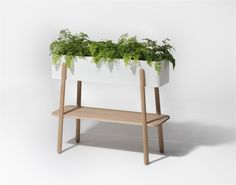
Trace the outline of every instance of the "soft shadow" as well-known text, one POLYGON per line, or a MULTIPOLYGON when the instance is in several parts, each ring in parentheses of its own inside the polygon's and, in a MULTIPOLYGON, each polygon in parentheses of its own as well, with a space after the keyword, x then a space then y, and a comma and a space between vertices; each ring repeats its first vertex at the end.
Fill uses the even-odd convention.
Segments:
POLYGON ((114 67, 114 63, 112 62, 108 62, 108 64, 107 64, 110 72, 112 72, 114 67))
MULTIPOLYGON (((118 62, 116 61, 118 60, 115 60, 111 62, 108 61, 107 63, 106 61, 100 62, 96 64, 97 70, 98 71, 100 71, 104 65, 105 66, 109 69, 110 73, 111 72, 114 70, 114 66, 119 72, 120 68, 120 65, 122 65, 118 62)), ((138 67, 139 69, 141 65, 140 61, 130 61, 127 65, 126 67, 129 67, 133 75, 135 75, 137 71, 138 67)))
POLYGON ((74 144, 62 150, 62 152, 65 152, 77 146, 79 143, 74 142, 72 141, 68 141, 68 143, 72 143, 74 144))
POLYGON ((104 62, 100 62, 96 64, 97 70, 98 71, 100 71, 103 65, 104 67, 104 65, 110 70, 108 71, 112 72, 114 68, 114 62, 110 62, 102 61, 104 62))
POLYGON ((164 155, 166 156, 163 156, 159 158, 149 162, 149 164, 151 164, 159 161, 164 159, 168 157, 168 155, 164 155))
POLYGON ((62 62, 61 59, 61 57, 56 64, 54 66, 56 71, 58 71, 60 68, 62 62))
MULTIPOLYGON (((200 146, 214 146, 229 143, 235 142, 236 138, 235 133, 235 129, 231 128, 216 126, 211 126, 206 124, 190 121, 179 123, 181 122, 175 122, 169 121, 163 125, 164 138, 165 150, 164 156, 151 162, 158 161, 169 156, 184 156, 191 152, 195 149, 200 146)), ((130 151, 137 152, 143 152, 142 146, 142 142, 141 127, 137 126, 117 124, 105 123, 101 122, 96 125, 85 132, 86 133, 81 134, 81 140, 79 144, 80 145, 108 148, 120 150, 130 151)), ((149 153, 157 154, 159 151, 158 147, 157 130, 154 126, 148 129, 149 141, 149 153)), ((73 138, 67 142, 73 144, 72 147, 77 145, 74 138, 73 138)))
POLYGON ((100 71, 102 66, 102 63, 101 62, 96 64, 97 70, 98 71, 100 71))

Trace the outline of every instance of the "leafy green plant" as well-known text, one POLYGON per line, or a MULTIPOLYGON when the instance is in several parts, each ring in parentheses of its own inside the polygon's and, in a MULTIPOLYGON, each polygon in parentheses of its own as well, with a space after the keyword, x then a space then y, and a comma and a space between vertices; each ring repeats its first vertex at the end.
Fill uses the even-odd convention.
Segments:
POLYGON ((92 56, 94 63, 98 64, 100 62, 112 62, 117 59, 123 59, 127 66, 131 61, 145 60, 151 66, 159 73, 161 69, 161 62, 170 62, 175 68, 175 60, 171 53, 174 49, 168 42, 171 40, 167 39, 163 40, 161 45, 157 44, 157 41, 152 40, 147 38, 139 41, 136 36, 130 38, 127 33, 120 36, 117 44, 110 40, 100 41, 93 41, 89 40, 88 35, 82 32, 78 34, 73 35, 68 29, 65 29, 60 31, 58 39, 52 42, 50 46, 50 50, 52 55, 52 63, 56 65, 60 61, 62 56, 65 56, 65 61, 68 68, 71 68, 72 65, 76 56, 81 57, 92 56))

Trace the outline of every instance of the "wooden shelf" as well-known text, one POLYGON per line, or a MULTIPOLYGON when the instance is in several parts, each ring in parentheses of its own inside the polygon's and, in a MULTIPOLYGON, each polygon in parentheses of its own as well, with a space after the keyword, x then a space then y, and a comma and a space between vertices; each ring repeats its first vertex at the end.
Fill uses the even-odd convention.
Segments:
POLYGON ((119 110, 88 107, 81 106, 81 97, 82 81, 77 81, 77 85, 76 106, 70 105, 65 106, 65 92, 67 73, 67 68, 65 63, 63 62, 61 72, 61 79, 60 100, 59 109, 51 113, 59 118, 58 131, 58 136, 57 151, 59 154, 63 152, 62 148, 63 136, 63 132, 64 118, 74 118, 76 125, 75 140, 78 144, 80 141, 80 120, 85 119, 99 121, 114 123, 128 124, 137 125, 141 126, 142 130, 142 137, 144 157, 144 164, 149 164, 148 145, 148 131, 147 127, 155 126, 157 128, 159 147, 160 152, 163 153, 164 151, 163 133, 162 128, 162 124, 170 118, 168 115, 161 114, 160 100, 159 91, 159 87, 154 87, 155 102, 156 106, 156 113, 146 113, 146 103, 145 88, 146 84, 145 73, 144 69, 139 69, 139 73, 141 106, 141 112, 136 112, 119 110))
MULTIPOLYGON (((74 118, 79 119, 85 119, 101 121, 108 122, 125 124, 142 125, 141 112, 124 111, 120 110, 108 109, 99 108, 85 107, 79 107, 70 105, 64 107, 64 117, 74 118)), ((162 115, 150 113, 147 113, 147 126, 155 126, 159 125, 163 123, 170 118, 168 115, 162 115)), ((59 110, 56 110, 51 114, 55 116, 59 116, 59 110)))

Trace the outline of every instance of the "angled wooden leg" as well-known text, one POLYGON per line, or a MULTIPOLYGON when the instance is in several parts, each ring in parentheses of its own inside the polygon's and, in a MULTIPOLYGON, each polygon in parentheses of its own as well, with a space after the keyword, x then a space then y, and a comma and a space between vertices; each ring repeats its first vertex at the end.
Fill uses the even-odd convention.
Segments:
MULTIPOLYGON (((159 146, 160 153, 164 153, 164 147, 163 134, 162 125, 158 125, 157 128, 158 132, 158 136, 159 146)), ((157 114, 161 114, 160 99, 159 89, 160 88, 156 87, 154 89, 155 96, 156 112, 157 114)))
POLYGON ((144 157, 144 161, 145 165, 149 164, 148 146, 148 137, 147 126, 146 109, 145 91, 146 82, 145 81, 145 71, 142 69, 141 68, 139 72, 140 74, 140 87, 141 103, 141 111, 142 127, 143 146, 144 157))
POLYGON ((64 109, 65 93, 66 77, 66 73, 67 71, 66 66, 63 62, 62 66, 61 75, 61 83, 60 96, 60 100, 59 115, 59 119, 58 134, 58 138, 57 151, 59 154, 62 153, 62 145, 63 133, 63 129, 64 113, 64 109))
MULTIPOLYGON (((81 81, 77 81, 77 106, 80 107, 81 105, 81 95, 82 83, 81 81)), ((79 143, 80 141, 80 119, 76 119, 76 143, 79 143)))

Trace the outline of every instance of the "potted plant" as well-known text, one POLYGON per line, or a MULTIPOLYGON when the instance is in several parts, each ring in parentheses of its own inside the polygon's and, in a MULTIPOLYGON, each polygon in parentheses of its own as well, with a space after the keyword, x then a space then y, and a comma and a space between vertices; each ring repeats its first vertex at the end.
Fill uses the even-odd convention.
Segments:
POLYGON ((67 78, 68 79, 92 82, 106 83, 131 84, 139 84, 137 71, 140 67, 144 69, 146 73, 146 86, 155 87, 161 86, 165 84, 169 81, 169 63, 172 63, 173 69, 175 66, 175 60, 171 53, 173 47, 168 43, 169 39, 164 39, 160 45, 157 42, 147 38, 139 41, 136 36, 130 37, 126 34, 121 35, 117 43, 110 40, 95 41, 89 40, 88 34, 83 33, 73 34, 67 29, 60 31, 58 39, 52 42, 50 46, 50 49, 52 57, 52 78, 60 78, 61 64, 65 63, 68 69, 67 78))
POLYGON ((156 41, 145 39, 140 41, 135 37, 130 37, 126 34, 122 35, 116 44, 112 40, 98 41, 91 41, 86 34, 82 33, 73 35, 68 29, 61 31, 58 39, 52 42, 50 47, 52 56, 52 74, 53 78, 61 78, 60 102, 59 109, 55 110, 52 114, 59 117, 58 136, 58 140, 57 149, 58 153, 62 153, 62 148, 63 126, 65 117, 76 119, 76 133, 75 142, 80 143, 80 119, 87 119, 107 122, 129 124, 142 126, 142 130, 144 159, 144 164, 149 164, 148 149, 148 131, 147 127, 157 127, 158 133, 159 149, 162 154, 164 151, 163 134, 162 129, 162 124, 168 120, 170 116, 161 113, 159 95, 159 86, 163 85, 169 81, 169 62, 175 66, 175 60, 171 54, 172 46, 168 44, 168 39, 164 40, 162 45, 158 45, 156 41), (82 81, 87 81, 103 83, 139 85, 140 89, 140 99, 141 111, 137 112, 120 110, 81 106, 81 97, 82 81), (76 105, 65 106, 65 91, 66 79, 77 80, 77 88, 76 105), (145 86, 154 87, 154 91, 156 107, 156 113, 147 113, 146 109, 145 86))

